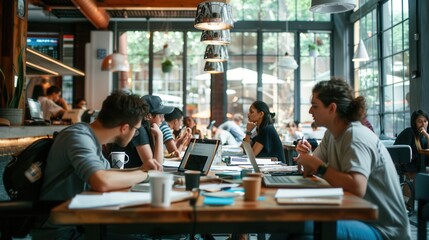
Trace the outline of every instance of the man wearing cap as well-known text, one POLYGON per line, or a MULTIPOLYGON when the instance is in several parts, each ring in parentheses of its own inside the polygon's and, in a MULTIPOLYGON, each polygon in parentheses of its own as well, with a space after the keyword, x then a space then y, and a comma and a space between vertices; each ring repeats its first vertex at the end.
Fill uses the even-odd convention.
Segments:
POLYGON ((174 111, 174 107, 168 106, 164 106, 160 97, 153 95, 145 95, 143 97, 150 106, 150 115, 152 116, 151 123, 156 123, 159 127, 163 135, 163 142, 165 145, 167 150, 170 155, 176 157, 180 156, 180 151, 177 147, 173 134, 167 123, 165 123, 164 114, 170 114, 174 111))

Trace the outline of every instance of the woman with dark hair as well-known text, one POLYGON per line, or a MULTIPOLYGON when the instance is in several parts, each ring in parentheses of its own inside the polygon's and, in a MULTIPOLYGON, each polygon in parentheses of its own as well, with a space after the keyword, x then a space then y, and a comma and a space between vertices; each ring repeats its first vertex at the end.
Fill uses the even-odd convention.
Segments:
MULTIPOLYGON (((300 155, 295 160, 305 176, 311 176, 315 174, 325 179, 331 186, 341 188, 345 191, 362 198, 378 206, 378 220, 373 222, 351 221, 342 220, 337 222, 337 239, 410 239, 410 228, 407 214, 395 167, 389 153, 386 148, 376 135, 368 128, 362 125, 360 121, 365 111, 365 98, 361 96, 354 98, 354 90, 343 80, 334 78, 328 81, 317 82, 312 91, 311 105, 309 112, 318 126, 325 126, 327 130, 319 146, 312 152, 310 143, 306 141, 299 141, 296 149, 300 155)), ((306 226, 306 230, 310 230, 314 226, 310 223, 306 226)))
MULTIPOLYGON (((394 144, 403 144, 411 146, 413 155, 412 160, 410 164, 404 166, 404 170, 407 172, 414 172, 425 171, 425 169, 420 169, 421 164, 420 161, 426 161, 426 158, 420 159, 421 155, 418 153, 418 149, 424 149, 428 148, 429 137, 428 130, 428 126, 429 116, 425 111, 421 110, 416 110, 411 114, 411 118, 410 123, 411 123, 411 127, 405 129, 400 133, 396 139, 394 144)), ((408 176, 413 177, 414 176, 408 176)))
POLYGON ((278 134, 273 125, 275 114, 270 112, 269 108, 265 102, 259 101, 255 101, 249 108, 248 118, 248 122, 246 128, 246 135, 243 141, 250 142, 253 148, 254 154, 258 157, 275 157, 279 160, 277 161, 286 162, 282 143, 278 134))

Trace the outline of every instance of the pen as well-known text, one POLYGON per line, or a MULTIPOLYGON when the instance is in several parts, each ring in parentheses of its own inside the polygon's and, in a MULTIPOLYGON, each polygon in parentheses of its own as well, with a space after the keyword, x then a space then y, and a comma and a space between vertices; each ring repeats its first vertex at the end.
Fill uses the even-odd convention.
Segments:
POLYGON ((231 189, 231 187, 223 187, 219 189, 222 191, 227 190, 229 190, 231 189))

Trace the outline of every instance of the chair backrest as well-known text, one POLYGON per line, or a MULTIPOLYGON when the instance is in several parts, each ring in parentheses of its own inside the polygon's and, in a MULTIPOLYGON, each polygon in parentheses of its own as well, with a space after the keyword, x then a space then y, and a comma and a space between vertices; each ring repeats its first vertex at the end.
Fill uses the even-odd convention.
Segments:
POLYGON ((429 174, 425 173, 418 173, 416 176, 416 185, 415 196, 416 200, 420 200, 429 201, 429 174))
POLYGON ((410 146, 408 145, 392 145, 390 146, 386 146, 386 147, 389 152, 392 159, 395 164, 403 165, 408 164, 411 162, 412 158, 412 150, 410 146))

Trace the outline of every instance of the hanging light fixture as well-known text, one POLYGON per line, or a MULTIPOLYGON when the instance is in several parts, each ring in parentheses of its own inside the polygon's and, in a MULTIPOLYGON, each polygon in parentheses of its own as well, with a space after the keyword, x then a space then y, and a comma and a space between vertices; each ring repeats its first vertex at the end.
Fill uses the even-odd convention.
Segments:
MULTIPOLYGON (((297 63, 294 57, 290 56, 288 52, 286 51, 285 55, 279 59, 278 66, 287 69, 293 70, 297 69, 299 65, 297 63)), ((288 33, 288 22, 286 19, 286 34, 288 33)), ((286 47, 287 49, 288 47, 288 39, 286 35, 286 47)))
POLYGON ((231 6, 224 2, 215 2, 207 1, 199 4, 197 8, 196 17, 194 23, 194 27, 201 30, 216 30, 229 29, 233 28, 233 23, 231 6))
POLYGON ((224 72, 223 63, 221 62, 212 62, 206 61, 204 69, 205 72, 212 74, 217 74, 222 73, 224 72))
POLYGON ((230 43, 231 42, 230 31, 228 30, 205 30, 207 31, 203 31, 201 37, 200 41, 206 44, 219 45, 226 45, 230 43))
POLYGON ((125 56, 117 51, 117 45, 118 45, 116 40, 117 36, 117 23, 115 22, 114 36, 113 41, 114 39, 114 45, 115 49, 113 53, 109 55, 104 58, 101 66, 101 70, 104 71, 109 71, 113 72, 120 71, 128 71, 129 67, 128 62, 126 56, 125 56))
POLYGON ((228 54, 227 46, 223 45, 207 45, 204 57, 205 60, 211 62, 222 62, 227 61, 229 57, 228 54))
POLYGON ((299 66, 294 58, 287 53, 286 51, 285 56, 281 57, 279 60, 278 66, 283 68, 285 69, 294 70, 298 68, 299 66))
POLYGON ((329 13, 329 14, 345 12, 354 9, 356 6, 355 2, 357 1, 355 0, 312 0, 311 3, 310 11, 311 11, 315 13, 329 13))
POLYGON ((360 41, 357 48, 353 58, 352 61, 367 61, 369 60, 369 56, 368 54, 365 46, 363 40, 360 40, 360 41))

